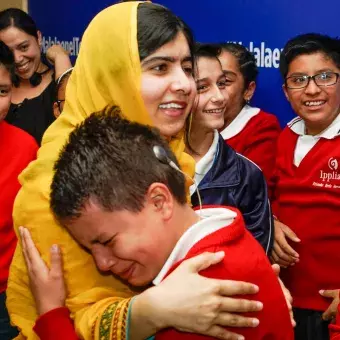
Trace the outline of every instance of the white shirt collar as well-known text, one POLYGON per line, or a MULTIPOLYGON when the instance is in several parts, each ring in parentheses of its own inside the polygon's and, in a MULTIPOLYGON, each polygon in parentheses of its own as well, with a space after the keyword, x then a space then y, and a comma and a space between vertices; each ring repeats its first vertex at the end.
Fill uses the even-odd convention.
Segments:
MULTIPOLYGON (((323 138, 328 139, 332 139, 339 135, 340 129, 340 114, 338 114, 338 115, 330 125, 323 131, 320 134, 313 136, 316 139, 323 138)), ((290 121, 287 125, 292 131, 301 136, 305 136, 305 123, 303 119, 299 117, 297 117, 290 121)))
POLYGON ((174 264, 185 258, 185 257, 192 247, 202 239, 218 230, 228 226, 234 221, 237 215, 235 212, 226 208, 203 208, 201 211, 197 209, 196 213, 202 218, 187 230, 178 241, 172 252, 159 273, 153 282, 156 286, 162 281, 174 264))
POLYGON ((217 152, 218 148, 219 134, 217 130, 215 130, 214 133, 214 138, 212 143, 209 149, 205 155, 196 163, 195 170, 195 179, 196 185, 192 185, 190 189, 191 196, 196 190, 196 188, 208 172, 212 167, 214 162, 215 156, 217 152))
POLYGON ((236 117, 224 130, 220 132, 222 136, 225 140, 229 139, 233 137, 242 131, 251 118, 255 116, 260 112, 259 108, 248 106, 250 105, 245 105, 241 111, 236 117))

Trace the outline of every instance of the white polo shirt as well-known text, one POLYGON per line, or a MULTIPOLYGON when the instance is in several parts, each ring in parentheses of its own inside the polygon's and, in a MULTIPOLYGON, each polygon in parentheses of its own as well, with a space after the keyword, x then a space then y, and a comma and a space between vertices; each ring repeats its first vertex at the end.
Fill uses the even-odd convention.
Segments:
POLYGON ((305 122, 301 117, 297 117, 291 121, 287 124, 290 129, 294 132, 299 135, 295 149, 294 156, 294 165, 298 167, 304 158, 308 153, 316 144, 321 138, 332 139, 338 135, 340 131, 340 113, 333 122, 323 131, 319 134, 314 136, 305 134, 306 130, 305 122))

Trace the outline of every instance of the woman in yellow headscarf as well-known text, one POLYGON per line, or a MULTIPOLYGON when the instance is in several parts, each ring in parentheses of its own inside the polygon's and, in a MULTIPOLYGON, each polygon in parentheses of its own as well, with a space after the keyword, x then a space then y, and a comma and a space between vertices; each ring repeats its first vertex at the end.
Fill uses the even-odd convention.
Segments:
MULTIPOLYGON (((71 312, 79 337, 86 339, 126 339, 127 314, 132 296, 137 293, 113 276, 103 275, 98 271, 91 256, 79 246, 61 226, 57 225, 49 208, 49 196, 54 164, 71 131, 90 114, 101 110, 109 104, 119 105, 126 118, 140 123, 155 125, 168 140, 184 171, 191 176, 194 169, 194 161, 184 152, 183 127, 195 97, 192 53, 193 39, 189 29, 182 21, 164 7, 148 3, 128 2, 109 7, 96 16, 84 34, 80 53, 66 90, 66 100, 63 113, 45 133, 37 161, 33 162, 20 176, 22 188, 16 199, 14 210, 14 221, 16 230, 23 225, 28 228, 44 260, 48 262, 49 250, 52 244, 59 244, 63 253, 65 280, 68 292, 67 305, 71 312)), ((214 262, 214 257, 206 257, 198 260, 180 272, 177 289, 170 297, 165 292, 169 290, 165 285, 150 289, 140 295, 145 297, 132 305, 131 314, 133 326, 130 334, 133 339, 143 338, 162 328, 171 326, 205 334, 222 331, 213 324, 227 325, 228 315, 224 311, 238 311, 239 307, 225 308, 223 294, 228 293, 229 284, 202 278, 195 273, 214 262), (164 321, 160 316, 162 308, 178 322, 164 321), (196 324, 198 317, 202 322, 196 324), (206 303, 206 308, 200 309, 206 303), (215 308, 217 303, 221 308, 215 308)), ((36 306, 30 290, 27 272, 20 243, 18 244, 10 272, 7 294, 7 303, 12 322, 21 329, 20 339, 36 337, 32 329, 37 316, 36 306)), ((241 284, 232 288, 232 293, 250 292, 253 288, 241 284)))

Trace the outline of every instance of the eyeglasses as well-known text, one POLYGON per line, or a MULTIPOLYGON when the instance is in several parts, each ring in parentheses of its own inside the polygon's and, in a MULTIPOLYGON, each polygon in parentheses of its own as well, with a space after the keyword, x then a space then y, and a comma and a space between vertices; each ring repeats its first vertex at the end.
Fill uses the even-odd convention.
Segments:
POLYGON ((339 77, 339 73, 331 72, 322 72, 322 73, 314 75, 315 76, 301 75, 291 76, 286 78, 285 81, 285 86, 289 89, 300 89, 304 88, 308 86, 310 82, 310 80, 313 80, 316 85, 319 86, 331 86, 337 83, 339 77))
POLYGON ((64 102, 65 102, 65 100, 58 100, 54 101, 57 103, 58 108, 61 114, 62 110, 61 104, 64 102))

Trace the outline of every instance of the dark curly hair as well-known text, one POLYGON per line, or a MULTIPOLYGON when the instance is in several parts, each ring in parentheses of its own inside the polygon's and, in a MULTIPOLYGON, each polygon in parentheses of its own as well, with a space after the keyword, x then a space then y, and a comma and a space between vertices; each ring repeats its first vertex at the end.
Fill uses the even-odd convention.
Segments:
POLYGON ((62 150, 54 167, 55 172, 51 186, 50 201, 50 206, 57 219, 62 223, 79 217, 84 207, 90 198, 94 199, 105 211, 127 210, 135 212, 141 211, 144 205, 145 196, 149 187, 153 183, 158 182, 166 184, 176 200, 181 204, 186 204, 185 180, 184 175, 170 166, 159 161, 153 152, 153 147, 158 144, 165 150, 169 158, 178 166, 178 162, 166 142, 155 128, 131 122, 123 118, 120 109, 116 106, 91 115, 86 119, 71 133, 68 141, 62 150))
POLYGON ((0 40, 0 65, 4 66, 6 69, 10 74, 12 82, 15 82, 16 78, 15 73, 15 61, 13 53, 11 51, 5 43, 0 40))

